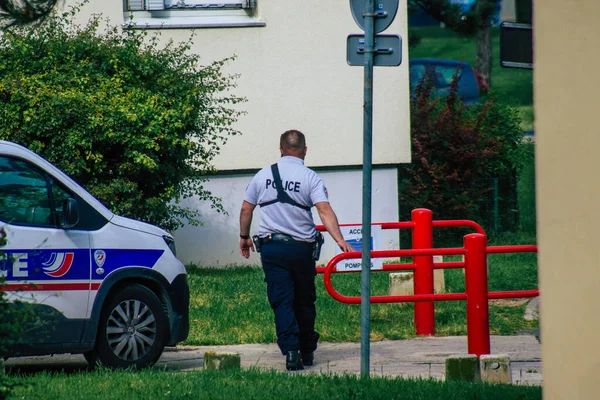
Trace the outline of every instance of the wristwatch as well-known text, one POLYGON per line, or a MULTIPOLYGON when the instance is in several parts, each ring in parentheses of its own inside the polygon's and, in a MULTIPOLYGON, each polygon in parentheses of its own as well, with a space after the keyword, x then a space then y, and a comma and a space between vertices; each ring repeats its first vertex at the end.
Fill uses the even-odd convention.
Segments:
POLYGON ((250 236, 248 235, 244 235, 240 234, 240 238, 246 240, 250 238, 250 236))

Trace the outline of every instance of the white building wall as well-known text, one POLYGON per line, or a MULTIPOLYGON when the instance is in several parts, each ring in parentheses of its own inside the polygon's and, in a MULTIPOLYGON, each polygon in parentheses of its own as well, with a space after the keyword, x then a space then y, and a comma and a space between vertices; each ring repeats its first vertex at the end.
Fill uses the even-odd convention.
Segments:
MULTIPOLYGON (((226 72, 240 75, 233 93, 249 100, 239 108, 247 112, 235 126, 242 134, 229 139, 213 163, 224 174, 213 178, 207 187, 216 195, 222 197, 229 216, 218 215, 206 205, 190 200, 192 205, 202 210, 204 228, 186 227, 176 233, 179 252, 183 260, 208 265, 242 262, 237 256, 238 218, 243 192, 251 176, 239 176, 237 170, 257 170, 277 160, 280 134, 289 129, 298 129, 306 133, 309 151, 307 165, 313 167, 355 167, 349 171, 321 174, 327 179, 334 207, 342 223, 361 222, 361 172, 355 168, 362 165, 363 151, 363 67, 348 67, 346 59, 346 39, 349 34, 362 33, 354 20, 347 0, 311 0, 299 1, 257 0, 256 18, 265 23, 263 27, 196 28, 192 51, 199 54, 204 65, 236 54, 236 59, 226 66, 226 72)), ((399 67, 376 67, 374 72, 373 147, 373 164, 392 165, 410 162, 409 93, 406 1, 402 0, 394 21, 384 34, 398 34, 405 39, 402 48, 404 63, 399 67)), ((397 221, 397 206, 396 173, 393 169, 374 172, 373 220, 397 221)), ((103 13, 114 24, 123 24, 127 17, 121 0, 91 0, 90 4, 84 6, 78 18, 82 23, 95 13, 103 13)), ((161 41, 188 41, 192 29, 160 29, 161 41)), ((75 2, 68 0, 64 7, 75 2)))
MULTIPOLYGON (((199 227, 187 226, 174 233, 179 257, 184 263, 193 263, 203 266, 216 267, 235 264, 244 265, 260 265, 260 257, 254 252, 247 261, 239 253, 239 213, 246 188, 254 174, 214 177, 205 187, 223 199, 223 204, 229 215, 216 214, 207 203, 188 200, 185 205, 199 208, 206 223, 199 227)), ((341 223, 360 224, 362 220, 362 170, 319 172, 325 183, 328 190, 330 202, 341 223)), ((372 222, 385 222, 398 221, 397 184, 397 175, 395 167, 373 170, 372 191, 372 222)), ((382 235, 382 249, 398 249, 398 230, 383 230, 382 235)), ((325 234, 326 239, 319 262, 324 264, 335 255, 336 245, 329 235, 325 234)), ((250 234, 257 234, 261 207, 256 207, 250 234)), ((321 224, 318 214, 313 207, 313 218, 316 224, 321 224)))

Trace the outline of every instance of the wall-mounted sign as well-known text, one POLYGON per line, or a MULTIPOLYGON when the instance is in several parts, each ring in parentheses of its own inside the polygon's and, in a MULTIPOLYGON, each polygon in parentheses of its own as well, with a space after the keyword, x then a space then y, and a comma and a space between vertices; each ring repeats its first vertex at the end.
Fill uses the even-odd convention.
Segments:
MULTIPOLYGON (((343 235, 345 240, 352 246, 355 251, 362 251, 362 225, 357 225, 355 226, 344 226, 340 227, 341 232, 343 235)), ((362 270, 362 262, 361 257, 357 259, 348 259, 340 261, 336 266, 337 271, 358 271, 362 270)), ((371 250, 381 250, 381 226, 377 225, 373 225, 371 228, 371 241, 370 246, 371 250)), ((371 260, 371 269, 374 270, 383 269, 382 258, 376 258, 371 260)), ((337 247, 337 255, 341 252, 337 247)))

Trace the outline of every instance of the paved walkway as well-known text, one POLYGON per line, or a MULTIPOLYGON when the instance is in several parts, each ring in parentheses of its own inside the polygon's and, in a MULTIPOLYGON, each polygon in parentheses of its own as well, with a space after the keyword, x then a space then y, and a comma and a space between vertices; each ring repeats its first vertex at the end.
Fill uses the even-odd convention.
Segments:
MULTIPOLYGON (((446 357, 467 353, 467 341, 465 336, 459 337, 429 337, 405 340, 372 342, 370 348, 371 376, 396 376, 444 379, 446 357)), ((189 371, 203 368, 204 353, 210 351, 221 353, 240 353, 242 368, 255 367, 285 371, 284 360, 275 344, 246 344, 223 346, 182 346, 166 349, 155 368, 177 371, 189 371)), ((493 354, 507 354, 511 361, 512 380, 513 384, 541 385, 543 381, 542 375, 541 346, 534 335, 518 335, 516 336, 491 336, 491 349, 493 354)), ((360 343, 331 343, 321 342, 315 356, 315 365, 297 373, 360 374, 360 343)), ((56 355, 54 356, 11 358, 6 363, 7 368, 19 368, 22 372, 36 370, 64 370, 68 371, 88 368, 82 355, 56 355)))

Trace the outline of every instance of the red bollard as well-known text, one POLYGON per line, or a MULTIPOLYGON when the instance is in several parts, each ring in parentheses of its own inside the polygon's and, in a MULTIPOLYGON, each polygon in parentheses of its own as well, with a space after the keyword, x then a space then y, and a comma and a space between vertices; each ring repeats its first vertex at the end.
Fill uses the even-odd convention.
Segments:
MULTIPOLYGON (((433 235, 432 212, 427 209, 414 209, 411 214, 414 225, 412 233, 412 249, 428 249, 433 248, 433 235)), ((434 294, 434 288, 433 256, 414 256, 415 269, 414 276, 414 294, 434 294)), ((414 307, 414 314, 416 334, 423 336, 435 334, 434 302, 415 302, 414 307)))
POLYGON ((487 256, 486 247, 487 243, 486 236, 478 233, 464 236, 465 258, 465 282, 467 298, 467 321, 468 353, 477 355, 478 358, 483 354, 490 354, 489 312, 488 297, 487 256))

